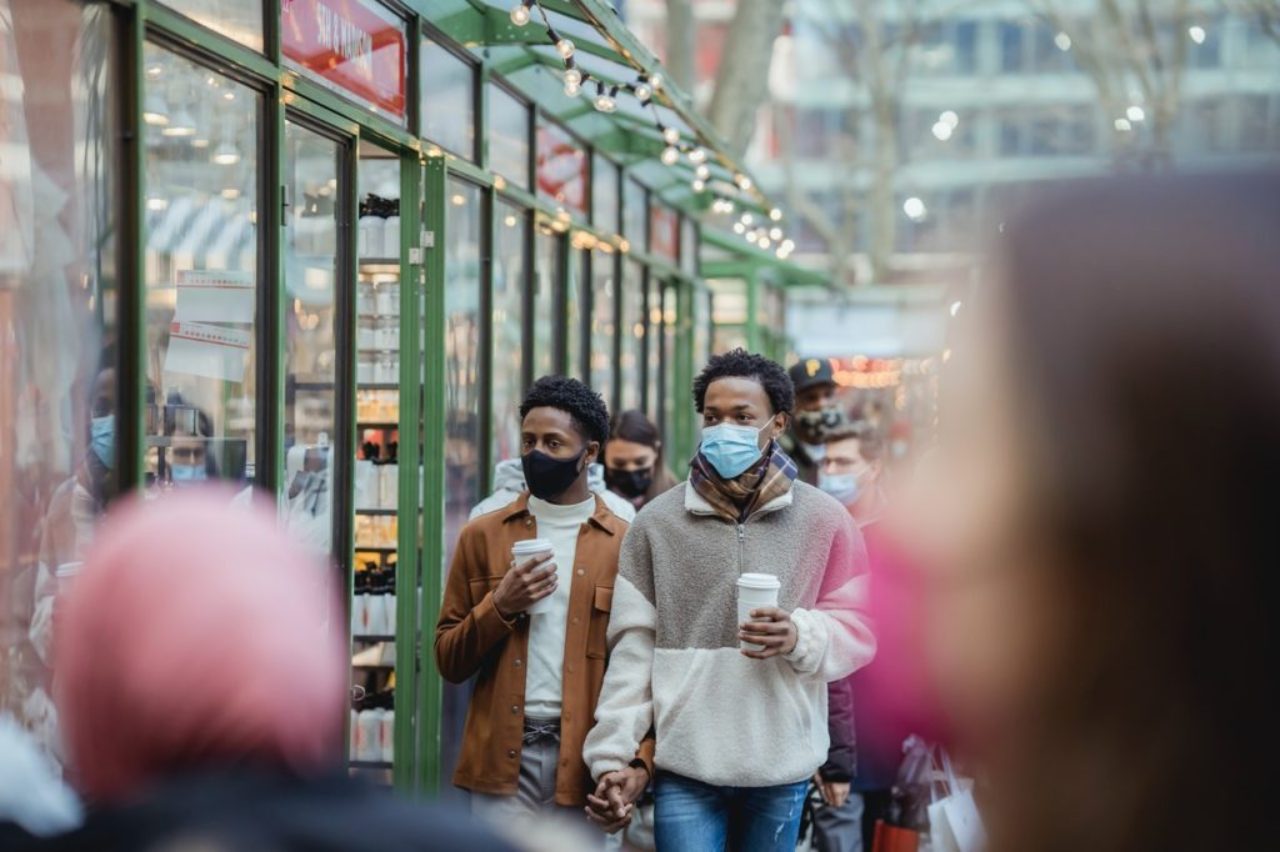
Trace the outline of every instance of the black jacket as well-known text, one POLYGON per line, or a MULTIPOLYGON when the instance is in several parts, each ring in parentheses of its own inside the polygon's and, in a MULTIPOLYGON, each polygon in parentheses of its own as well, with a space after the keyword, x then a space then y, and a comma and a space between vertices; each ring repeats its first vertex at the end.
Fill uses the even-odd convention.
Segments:
POLYGON ((341 775, 315 780, 302 780, 274 774, 236 771, 170 780, 134 804, 90 812, 81 829, 53 838, 22 842, 7 836, 5 850, 38 852, 167 852, 178 849, 198 849, 204 852, 407 852, 411 850, 474 850, 478 852, 508 852, 513 848, 471 821, 468 814, 436 805, 415 803, 341 775))
POLYGON ((852 677, 828 683, 829 720, 828 724, 831 743, 827 761, 819 770, 823 780, 830 782, 851 782, 855 775, 856 765, 856 738, 855 734, 852 677))

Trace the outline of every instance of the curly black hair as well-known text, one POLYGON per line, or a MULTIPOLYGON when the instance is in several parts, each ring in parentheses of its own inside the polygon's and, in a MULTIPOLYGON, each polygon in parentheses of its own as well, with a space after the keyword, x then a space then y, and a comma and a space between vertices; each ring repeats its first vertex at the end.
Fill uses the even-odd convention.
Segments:
POLYGON ((609 433, 609 415, 603 398, 579 380, 559 375, 550 375, 537 379, 526 395, 519 409, 521 420, 533 409, 540 407, 553 407, 567 412, 581 435, 588 441, 598 442, 602 447, 607 442, 609 433))
POLYGON ((707 388, 717 379, 733 377, 748 378, 761 384, 768 396, 774 413, 791 413, 794 407, 794 386, 786 371, 777 363, 763 356, 738 348, 725 353, 712 356, 694 382, 693 393, 696 409, 700 414, 704 409, 707 388))

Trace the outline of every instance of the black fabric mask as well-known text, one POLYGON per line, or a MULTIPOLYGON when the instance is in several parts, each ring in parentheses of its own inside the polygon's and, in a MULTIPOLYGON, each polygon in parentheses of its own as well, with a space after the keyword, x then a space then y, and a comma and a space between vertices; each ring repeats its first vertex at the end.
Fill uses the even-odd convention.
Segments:
POLYGON ((557 459, 539 450, 532 450, 522 456, 522 466, 526 484, 532 495, 540 499, 549 501, 562 495, 575 481, 581 473, 579 464, 586 452, 585 448, 581 453, 571 459, 557 459))
POLYGON ((794 431, 797 438, 802 442, 815 445, 823 443, 827 432, 841 424, 841 413, 838 408, 831 406, 826 406, 816 411, 808 411, 796 413, 794 420, 794 431))
POLYGON ((606 483, 609 488, 628 498, 640 497, 648 491, 653 481, 653 469, 621 470, 606 467, 605 475, 606 483))

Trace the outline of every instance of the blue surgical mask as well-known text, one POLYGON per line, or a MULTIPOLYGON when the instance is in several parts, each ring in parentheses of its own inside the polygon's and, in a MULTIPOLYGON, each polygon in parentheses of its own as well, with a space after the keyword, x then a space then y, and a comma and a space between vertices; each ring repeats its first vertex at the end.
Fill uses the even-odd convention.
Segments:
POLYGON ((114 414, 91 418, 91 430, 90 449, 107 470, 113 470, 115 457, 114 420, 114 414))
POLYGON ((827 449, 825 444, 811 444, 801 441, 796 441, 812 462, 819 463, 825 459, 827 449))
POLYGON ((743 473, 761 458, 763 451, 759 444, 759 434, 767 425, 757 428, 722 423, 702 429, 701 453, 724 479, 734 479, 743 473))
POLYGON ((204 465, 175 465, 169 467, 171 481, 175 483, 183 483, 201 481, 207 479, 207 473, 204 465))
POLYGON ((854 504, 860 495, 862 485, 858 474, 828 474, 819 471, 818 487, 844 505, 849 506, 854 504))

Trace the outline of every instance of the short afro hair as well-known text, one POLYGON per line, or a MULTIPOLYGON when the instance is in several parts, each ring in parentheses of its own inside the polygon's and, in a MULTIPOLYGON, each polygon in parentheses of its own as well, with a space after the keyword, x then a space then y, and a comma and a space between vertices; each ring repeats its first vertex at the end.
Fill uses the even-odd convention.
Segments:
POLYGON ((791 413, 794 408, 794 386, 786 371, 777 363, 763 356, 748 352, 740 347, 726 353, 712 356, 692 385, 696 410, 700 413, 704 411, 707 390, 711 383, 721 378, 746 378, 758 382, 765 390, 774 413, 791 413))
POLYGON ((601 396, 579 380, 559 375, 540 377, 528 391, 519 409, 521 420, 534 408, 550 407, 562 410, 570 415, 575 426, 586 440, 598 442, 603 448, 609 437, 609 417, 607 408, 601 396))

